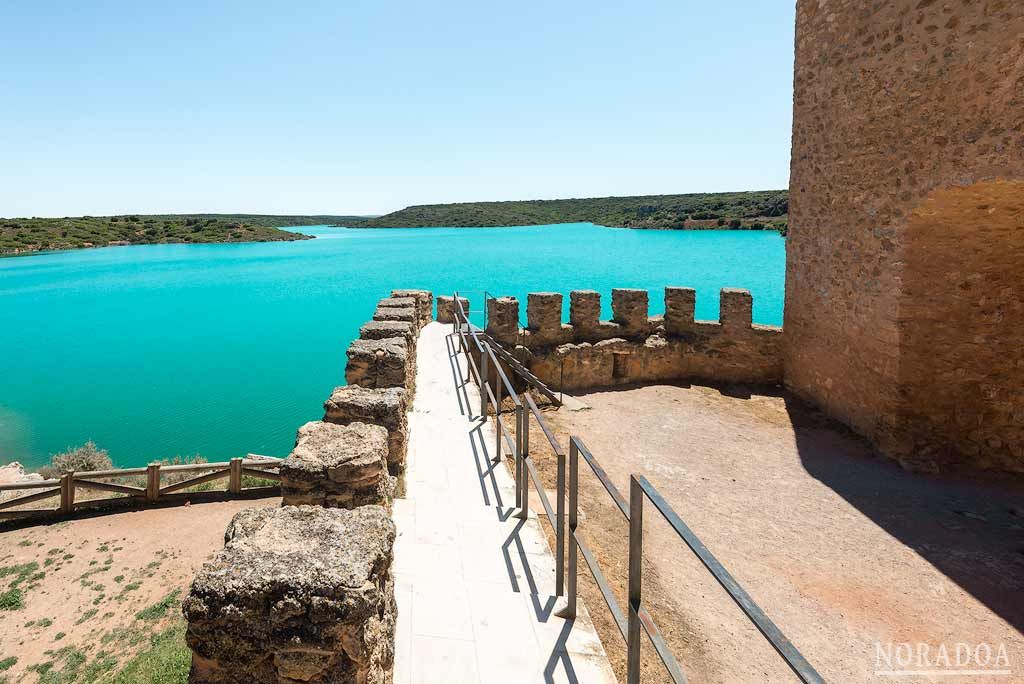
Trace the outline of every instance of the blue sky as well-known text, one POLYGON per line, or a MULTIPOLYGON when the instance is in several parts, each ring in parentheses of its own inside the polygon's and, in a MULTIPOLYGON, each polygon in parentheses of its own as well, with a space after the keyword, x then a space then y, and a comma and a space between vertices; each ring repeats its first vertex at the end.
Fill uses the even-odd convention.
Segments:
POLYGON ((788 185, 793 51, 793 1, 729 0, 494 2, 483 0, 284 2, 113 2, 4 2, 0 9, 0 216, 186 212, 381 213, 421 203, 782 188, 788 185))

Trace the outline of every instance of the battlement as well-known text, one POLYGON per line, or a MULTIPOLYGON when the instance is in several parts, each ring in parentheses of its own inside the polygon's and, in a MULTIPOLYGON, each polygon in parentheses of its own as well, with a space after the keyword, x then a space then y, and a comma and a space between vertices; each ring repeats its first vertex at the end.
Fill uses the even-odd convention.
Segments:
POLYGON ((601 293, 587 289, 570 292, 569 323, 562 322, 563 294, 552 292, 534 292, 527 295, 526 328, 520 328, 520 302, 514 297, 490 298, 487 302, 487 332, 501 344, 521 350, 532 372, 556 387, 575 390, 636 382, 679 380, 689 378, 728 382, 779 383, 782 379, 781 346, 782 328, 752 323, 753 296, 746 290, 727 288, 720 291, 720 316, 718 321, 695 320, 696 291, 690 288, 666 287, 664 293, 665 315, 650 317, 648 291, 636 289, 612 289, 612 320, 601 320, 601 293))
POLYGON ((612 320, 600 320, 601 293, 590 290, 575 290, 570 293, 569 323, 562 323, 563 294, 550 292, 529 293, 527 298, 526 327, 519 329, 520 302, 514 297, 491 298, 487 302, 487 332, 501 343, 515 342, 531 349, 570 343, 594 343, 617 338, 640 341, 657 334, 667 338, 688 338, 696 334, 745 335, 781 335, 781 327, 752 324, 753 299, 749 291, 725 287, 720 293, 720 321, 699 321, 695 319, 696 291, 690 288, 666 287, 664 296, 665 312, 663 316, 649 317, 648 291, 633 289, 612 289, 612 320))

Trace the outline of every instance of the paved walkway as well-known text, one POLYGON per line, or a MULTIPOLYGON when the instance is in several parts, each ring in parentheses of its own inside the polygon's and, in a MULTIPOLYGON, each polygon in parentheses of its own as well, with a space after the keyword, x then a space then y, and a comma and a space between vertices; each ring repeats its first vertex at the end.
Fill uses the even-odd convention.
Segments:
POLYGON ((431 683, 480 684, 559 682, 598 684, 616 681, 582 602, 574 623, 554 615, 565 603, 554 596, 554 560, 537 517, 524 521, 514 517, 514 484, 505 464, 492 462, 495 439, 493 423, 479 420, 479 392, 468 378, 465 357, 454 354, 449 327, 435 322, 423 328, 418 344, 416 397, 409 417, 410 431, 406 479, 406 498, 394 500, 394 517, 398 533, 395 549, 395 571, 398 612, 395 684, 431 683))

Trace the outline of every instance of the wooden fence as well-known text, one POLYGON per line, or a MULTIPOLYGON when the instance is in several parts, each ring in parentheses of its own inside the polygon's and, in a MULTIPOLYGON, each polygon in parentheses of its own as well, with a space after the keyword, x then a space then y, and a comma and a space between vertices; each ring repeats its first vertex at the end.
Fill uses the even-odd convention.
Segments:
POLYGON ((0 521, 16 519, 70 515, 79 510, 92 510, 110 507, 127 507, 160 503, 182 503, 190 501, 276 494, 280 489, 279 467, 282 459, 251 454, 245 458, 234 458, 226 462, 169 465, 156 463, 143 467, 100 471, 66 472, 60 478, 0 484, 0 498, 5 492, 39 490, 14 498, 0 501, 0 521), (78 490, 106 492, 117 496, 75 500, 78 490), (209 489, 194 491, 187 490, 221 479, 228 479, 224 490, 209 489), (22 508, 53 497, 59 498, 55 508, 22 508), (246 486, 246 478, 250 478, 251 486, 246 486), (267 480, 278 484, 265 485, 267 480))

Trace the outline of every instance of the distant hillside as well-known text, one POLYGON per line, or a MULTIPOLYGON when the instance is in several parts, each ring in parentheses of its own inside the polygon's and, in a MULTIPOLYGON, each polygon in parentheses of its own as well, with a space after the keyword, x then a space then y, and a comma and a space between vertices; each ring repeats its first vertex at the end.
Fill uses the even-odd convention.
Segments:
POLYGON ((493 226, 535 225, 576 222, 589 222, 605 226, 647 229, 694 229, 724 227, 743 229, 774 229, 785 233, 788 219, 788 190, 743 192, 523 201, 487 202, 412 206, 402 210, 353 224, 372 227, 493 226))
POLYGON ((311 239, 306 235, 278 229, 282 227, 334 224, 365 221, 365 217, 331 216, 289 216, 234 214, 194 214, 190 215, 129 215, 96 217, 28 218, 0 219, 0 254, 102 246, 115 244, 251 242, 283 241, 311 239))

